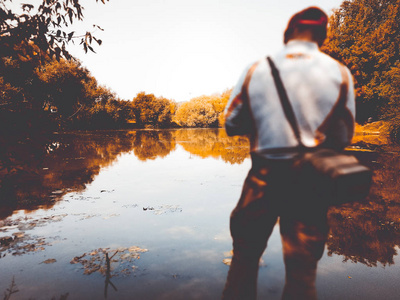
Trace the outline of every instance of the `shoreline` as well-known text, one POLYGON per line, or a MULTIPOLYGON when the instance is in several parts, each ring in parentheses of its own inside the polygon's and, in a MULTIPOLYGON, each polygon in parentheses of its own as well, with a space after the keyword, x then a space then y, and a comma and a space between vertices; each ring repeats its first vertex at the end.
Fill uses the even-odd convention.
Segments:
POLYGON ((356 123, 354 136, 352 140, 352 144, 356 143, 363 142, 370 144, 380 145, 389 144, 390 142, 389 136, 387 128, 387 123, 383 121, 378 121, 376 122, 368 123, 365 125, 361 125, 356 123))

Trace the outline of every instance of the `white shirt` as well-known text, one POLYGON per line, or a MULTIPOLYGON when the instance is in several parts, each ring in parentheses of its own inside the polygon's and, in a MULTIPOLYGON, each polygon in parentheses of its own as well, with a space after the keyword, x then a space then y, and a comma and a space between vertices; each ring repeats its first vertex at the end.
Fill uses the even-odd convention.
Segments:
MULTIPOLYGON (((349 144, 353 135, 354 129, 355 103, 353 81, 349 70, 331 57, 321 52, 316 43, 291 39, 281 51, 271 57, 279 71, 284 86, 294 111, 301 134, 302 143, 309 147, 314 147, 323 143, 329 147, 342 148, 349 144), (341 89, 344 97, 345 105, 339 109, 338 104, 341 89), (344 90, 346 78, 348 89, 344 90)), ((225 111, 226 119, 226 130, 229 135, 249 135, 252 152, 258 153, 270 158, 292 157, 286 153, 294 153, 298 143, 291 127, 285 116, 267 60, 264 58, 246 68, 233 91, 225 111)))

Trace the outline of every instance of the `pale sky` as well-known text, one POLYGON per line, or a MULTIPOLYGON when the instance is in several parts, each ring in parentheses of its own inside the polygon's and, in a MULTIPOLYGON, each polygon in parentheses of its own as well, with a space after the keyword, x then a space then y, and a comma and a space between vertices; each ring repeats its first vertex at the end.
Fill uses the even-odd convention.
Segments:
MULTIPOLYGON (((317 1, 303 0, 144 0, 111 0, 104 5, 93 0, 81 0, 84 10, 85 22, 79 22, 80 33, 88 29, 93 29, 92 24, 96 24, 103 28, 104 32, 98 31, 94 34, 103 41, 103 45, 95 47, 96 54, 91 53, 85 54, 79 46, 68 47, 71 53, 82 61, 99 83, 108 87, 122 99, 131 100, 141 91, 181 102, 202 95, 208 95, 221 92, 234 86, 244 68, 250 63, 278 50, 283 44, 283 32, 290 17, 295 13, 309 6, 318 6, 330 15, 333 8, 338 8, 343 0, 321 0, 317 1)), ((26 0, 20 2, 29 3, 35 2, 26 0)))

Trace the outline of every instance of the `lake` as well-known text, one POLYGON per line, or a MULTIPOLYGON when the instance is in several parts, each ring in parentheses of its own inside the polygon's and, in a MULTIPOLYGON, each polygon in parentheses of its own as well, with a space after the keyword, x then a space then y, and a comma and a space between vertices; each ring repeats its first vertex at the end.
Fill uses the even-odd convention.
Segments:
MULTIPOLYGON (((248 152, 249 144, 245 137, 228 138, 223 129, 188 129, 184 130, 131 130, 57 133, 49 137, 6 146, 2 151, 0 170, 0 293, 11 297, 3 299, 219 299, 225 283, 232 248, 229 230, 229 215, 240 195, 243 182, 251 165, 248 152)), ((324 255, 318 266, 317 287, 319 299, 398 299, 400 292, 400 260, 398 255, 400 242, 400 149, 396 146, 378 145, 359 137, 348 150, 374 170, 374 183, 367 201, 331 208, 329 212, 331 231, 324 255)), ((258 299, 280 299, 284 283, 284 268, 278 223, 260 263, 258 299)))

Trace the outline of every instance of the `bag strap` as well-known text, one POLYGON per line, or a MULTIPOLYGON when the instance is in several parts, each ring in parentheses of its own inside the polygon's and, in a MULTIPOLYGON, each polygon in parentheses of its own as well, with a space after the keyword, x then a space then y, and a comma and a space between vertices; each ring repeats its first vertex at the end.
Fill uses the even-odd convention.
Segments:
MULTIPOLYGON (((317 131, 321 133, 325 133, 328 129, 333 120, 341 115, 343 115, 343 110, 346 109, 347 100, 347 96, 349 88, 349 76, 345 67, 345 66, 340 63, 338 63, 339 68, 341 73, 342 81, 340 88, 339 95, 337 100, 330 112, 322 123, 317 129, 317 131)), ((352 129, 351 132, 353 131, 352 129)))
POLYGON ((268 55, 267 59, 270 66, 272 75, 274 79, 275 85, 277 89, 280 100, 285 116, 289 123, 295 135, 296 139, 298 143, 301 148, 306 148, 302 142, 299 127, 294 113, 293 108, 290 102, 286 91, 280 76, 279 71, 270 57, 268 55))

